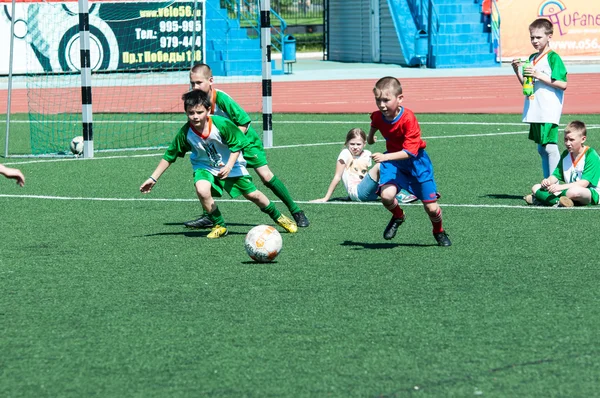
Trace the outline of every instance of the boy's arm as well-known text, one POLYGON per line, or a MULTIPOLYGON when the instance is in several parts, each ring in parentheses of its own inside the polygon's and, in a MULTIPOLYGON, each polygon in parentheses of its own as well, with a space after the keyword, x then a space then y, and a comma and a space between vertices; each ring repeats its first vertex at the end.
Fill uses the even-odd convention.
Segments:
POLYGON ((558 193, 564 190, 566 190, 573 187, 578 187, 587 188, 590 184, 590 182, 586 180, 582 179, 571 183, 564 184, 556 183, 548 187, 548 192, 554 193, 558 193))
POLYGON ((371 127, 368 134, 367 139, 367 143, 370 145, 374 144, 376 141, 376 139, 375 134, 377 130, 375 127, 371 127))
POLYGON ((523 79, 522 70, 521 66, 522 66, 521 60, 517 58, 512 60, 511 65, 521 85, 523 84, 523 79))
POLYGON ((539 72, 532 68, 532 75, 535 79, 539 80, 552 87, 557 88, 564 91, 567 87, 567 71, 565 66, 562 60, 556 52, 552 51, 548 55, 548 61, 550 65, 551 69, 551 75, 549 76, 539 72))
POLYGON ((18 169, 14 168, 10 168, 0 164, 0 174, 5 176, 7 178, 11 179, 15 179, 17 184, 21 186, 21 187, 24 186, 25 180, 25 178, 22 172, 18 169))
POLYGON ((541 81, 550 86, 564 91, 567 87, 567 82, 565 81, 557 80, 552 78, 552 77, 545 74, 537 71, 538 70, 533 70, 533 73, 530 75, 533 77, 537 80, 541 81))
POLYGON ((171 163, 164 159, 161 159, 158 165, 154 171, 148 179, 141 185, 140 190, 143 194, 149 193, 157 182, 160 177, 169 167, 171 163))
POLYGON ((237 152, 231 152, 227 164, 224 165, 219 171, 217 175, 218 178, 223 179, 227 178, 240 155, 240 151, 235 151, 237 152))
POLYGON ((404 150, 400 150, 402 151, 383 153, 373 153, 372 158, 376 163, 380 163, 385 161, 400 160, 409 159, 411 156, 404 150))

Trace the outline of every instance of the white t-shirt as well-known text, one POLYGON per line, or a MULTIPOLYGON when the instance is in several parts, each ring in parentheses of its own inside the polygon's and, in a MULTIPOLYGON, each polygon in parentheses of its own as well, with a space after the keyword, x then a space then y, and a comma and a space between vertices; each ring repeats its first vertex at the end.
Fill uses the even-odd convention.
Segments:
MULTIPOLYGON (((563 106, 564 94, 563 90, 553 87, 539 80, 535 79, 534 84, 534 95, 531 97, 525 97, 525 101, 523 115, 523 122, 528 123, 546 123, 559 124, 563 106)), ((535 62, 534 68, 538 71, 556 80, 566 81, 566 76, 567 72, 561 59, 555 52, 551 51, 536 59, 535 55, 530 56, 535 62)))
POLYGON ((343 160, 345 167, 342 177, 342 181, 348 193, 349 198, 354 201, 358 201, 357 191, 357 187, 367 173, 371 166, 372 165, 371 152, 365 149, 359 156, 353 156, 347 148, 344 148, 339 155, 337 160, 343 160))

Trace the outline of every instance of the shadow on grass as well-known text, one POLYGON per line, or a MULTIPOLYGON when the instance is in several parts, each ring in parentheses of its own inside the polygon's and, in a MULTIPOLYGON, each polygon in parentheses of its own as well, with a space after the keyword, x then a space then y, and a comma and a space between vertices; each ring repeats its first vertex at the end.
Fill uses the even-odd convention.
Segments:
MULTIPOLYGON (((227 222, 227 225, 230 226, 243 226, 252 227, 256 226, 255 224, 239 223, 233 223, 227 222)), ((168 226, 179 226, 177 225, 184 227, 183 222, 165 222, 167 223, 163 223, 163 225, 168 226)), ((207 228, 205 229, 209 229, 211 228, 207 228)), ((267 224, 266 221, 265 224, 267 224)))
POLYGON ((346 240, 339 245, 344 246, 353 246, 355 251, 361 248, 366 249, 392 249, 398 247, 427 247, 438 246, 435 244, 428 244, 406 243, 372 243, 358 242, 350 241, 346 240))
MULTIPOLYGON (((145 237, 158 236, 173 236, 182 235, 188 237, 205 237, 212 231, 209 229, 202 230, 186 230, 178 232, 160 232, 151 234, 141 235, 145 237)), ((232 232, 230 229, 227 236, 236 235, 240 235, 244 236, 247 234, 244 232, 232 232)))
POLYGON ((518 195, 500 194, 487 194, 482 196, 495 199, 503 199, 512 200, 516 199, 521 200, 523 199, 523 195, 518 195))

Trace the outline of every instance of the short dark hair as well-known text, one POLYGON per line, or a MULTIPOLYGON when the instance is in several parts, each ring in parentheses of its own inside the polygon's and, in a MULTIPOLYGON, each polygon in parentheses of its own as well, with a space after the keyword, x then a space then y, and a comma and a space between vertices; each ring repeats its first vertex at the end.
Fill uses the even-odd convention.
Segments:
POLYGON ((198 105, 202 105, 207 109, 211 109, 211 102, 210 98, 208 94, 202 91, 198 90, 193 90, 187 92, 183 94, 182 99, 184 103, 184 111, 187 112, 188 108, 194 107, 198 105))
POLYGON ((547 36, 553 34, 553 23, 549 20, 545 18, 539 18, 535 20, 529 25, 529 30, 543 28, 547 36))
POLYGON ((403 91, 402 92, 402 87, 400 81, 394 77, 387 76, 378 80, 373 90, 376 97, 380 96, 382 92, 388 90, 396 96, 401 95, 403 91))
POLYGON ((212 71, 209 65, 208 65, 204 63, 197 63, 192 66, 192 67, 190 71, 193 73, 197 73, 201 72, 205 77, 212 77, 212 71))

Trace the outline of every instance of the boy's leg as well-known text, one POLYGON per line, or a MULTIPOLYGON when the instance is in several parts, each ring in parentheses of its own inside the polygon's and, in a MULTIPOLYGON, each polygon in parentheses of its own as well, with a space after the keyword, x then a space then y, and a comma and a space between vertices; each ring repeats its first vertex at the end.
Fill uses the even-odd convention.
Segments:
POLYGON ((432 224, 433 230, 433 235, 437 242, 439 246, 445 246, 443 247, 451 246, 451 242, 449 238, 442 225, 442 211, 436 200, 435 202, 429 202, 423 203, 425 211, 428 215, 432 224))
POLYGON ((259 207, 261 211, 268 215, 272 220, 285 229, 290 233, 294 233, 297 232, 297 227, 296 223, 287 217, 281 214, 273 202, 272 202, 260 191, 257 190, 253 192, 248 194, 243 194, 246 198, 254 203, 259 207))
POLYGON ((560 160, 560 153, 557 145, 555 144, 538 145, 538 153, 540 154, 542 162, 542 166, 544 178, 548 178, 552 174, 554 170, 557 166, 560 160))
POLYGON ((400 207, 396 195, 398 191, 396 186, 392 184, 386 184, 380 188, 380 195, 382 200, 382 204, 392 213, 392 217, 385 229, 383 235, 384 239, 391 240, 396 234, 399 227, 404 222, 406 217, 403 211, 400 207))
POLYGON ((560 197, 555 195, 556 194, 551 193, 546 190, 539 189, 535 192, 534 197, 541 205, 546 206, 553 206, 558 204, 559 200, 560 197))
POLYGON ((219 238, 227 235, 228 232, 227 227, 221 213, 212 197, 211 190, 212 186, 210 181, 204 180, 198 180, 195 185, 197 194, 202 204, 202 206, 213 226, 211 231, 206 237, 210 239, 219 238))
POLYGON ((254 168, 264 185, 272 191, 286 206, 296 221, 297 225, 301 227, 309 227, 309 222, 304 213, 294 201, 285 185, 274 175, 268 166, 265 151, 260 145, 256 144, 245 148, 243 153, 247 163, 247 167, 254 168))
MULTIPOLYGON (((184 222, 184 226, 188 228, 195 229, 213 228, 215 224, 213 222, 209 216, 207 211, 203 206, 203 214, 198 218, 184 222)), ((196 191, 199 199, 202 204, 202 199, 196 185, 196 191)))

